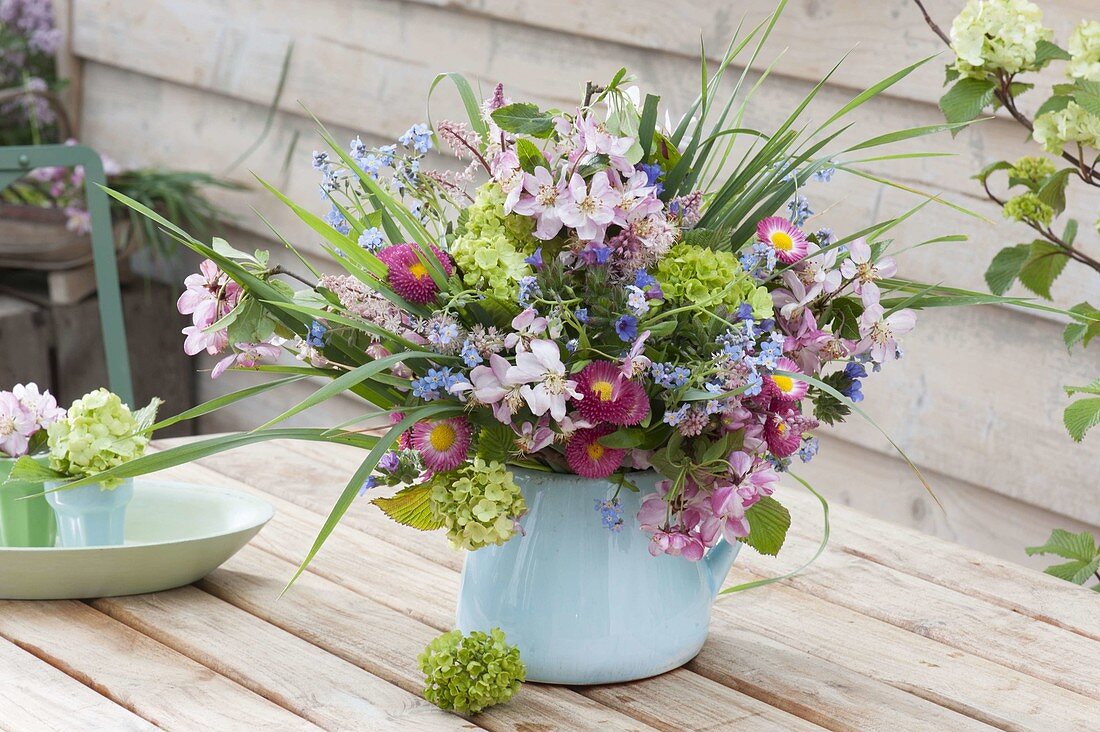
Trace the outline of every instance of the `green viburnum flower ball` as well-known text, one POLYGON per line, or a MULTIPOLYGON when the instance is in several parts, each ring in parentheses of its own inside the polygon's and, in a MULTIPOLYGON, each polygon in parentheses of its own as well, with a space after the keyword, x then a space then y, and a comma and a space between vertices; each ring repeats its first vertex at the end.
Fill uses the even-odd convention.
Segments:
POLYGON ((1056 172, 1056 167, 1052 161, 1042 157, 1021 157, 1012 166, 1012 176, 1030 184, 1039 184, 1046 178, 1056 172))
MULTIPOLYGON (((93 476, 143 455, 149 440, 147 435, 139 433, 139 424, 132 412, 120 398, 106 389, 100 388, 75 401, 68 410, 67 417, 47 426, 50 468, 73 477, 93 476)), ((113 489, 122 483, 121 479, 107 479, 100 484, 103 489, 113 489)))
POLYGON ((489 634, 474 630, 466 637, 458 629, 441 635, 429 643, 419 658, 419 665, 426 678, 424 697, 441 708, 467 714, 475 714, 488 707, 508 701, 517 693, 525 678, 526 669, 521 660, 518 648, 506 643, 505 634, 498 628, 493 628, 489 634))
POLYGON ((672 247, 668 254, 658 263, 656 275, 667 300, 702 305, 714 305, 723 304, 732 310, 746 301, 752 305, 754 317, 760 319, 772 317, 772 300, 766 289, 760 286, 746 273, 734 254, 680 242, 672 247))
POLYGON ((515 534, 515 522, 527 509, 519 487, 506 467, 497 461, 488 462, 479 456, 458 469, 434 477, 431 498, 431 513, 446 527, 452 546, 474 551, 489 544, 502 545, 515 534))
POLYGON ((1071 58, 1067 65, 1067 73, 1070 77, 1089 81, 1100 82, 1100 21, 1082 21, 1074 30, 1068 41, 1067 48, 1071 58))
POLYGON ((1060 154, 1064 146, 1071 142, 1094 148, 1100 147, 1100 117, 1091 114, 1071 100, 1063 110, 1044 113, 1034 120, 1033 139, 1040 144, 1051 154, 1060 154))
POLYGON ((1036 194, 1029 192, 1010 198, 1004 205, 1004 217, 1016 221, 1033 221, 1047 226, 1053 220, 1054 212, 1053 208, 1039 199, 1036 194))
POLYGON ((477 190, 473 204, 466 211, 467 217, 464 232, 450 243, 449 250, 461 271, 463 281, 468 287, 481 289, 506 302, 515 301, 518 291, 518 282, 523 277, 533 274, 533 270, 523 259, 533 253, 538 244, 532 235, 535 224, 533 218, 506 214, 504 210, 505 194, 496 182, 488 182, 477 190))
POLYGON ((1043 15, 1039 6, 1025 0, 970 0, 953 22, 950 33, 953 49, 957 55, 956 68, 962 75, 977 78, 984 78, 990 71, 1002 70, 1010 74, 1036 68, 1037 43, 1041 40, 1050 40, 1053 35, 1052 30, 1042 27, 1043 15))

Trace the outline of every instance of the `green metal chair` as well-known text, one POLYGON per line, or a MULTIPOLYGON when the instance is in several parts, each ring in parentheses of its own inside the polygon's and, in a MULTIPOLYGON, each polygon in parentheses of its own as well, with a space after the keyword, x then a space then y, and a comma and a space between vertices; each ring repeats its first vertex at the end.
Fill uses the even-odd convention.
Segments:
POLYGON ((101 158, 92 148, 81 145, 0 146, 0 190, 4 189, 36 168, 84 166, 85 203, 91 218, 93 257, 109 387, 130 405, 134 404, 132 380, 127 346, 115 247, 108 197, 100 186, 106 184, 106 176, 101 158))

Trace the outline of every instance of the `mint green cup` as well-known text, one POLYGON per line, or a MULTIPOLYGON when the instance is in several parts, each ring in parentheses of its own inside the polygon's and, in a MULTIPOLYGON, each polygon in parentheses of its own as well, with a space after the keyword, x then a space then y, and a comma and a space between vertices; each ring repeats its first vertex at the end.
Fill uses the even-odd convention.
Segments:
MULTIPOLYGON (((0 458, 0 547, 54 547, 56 535, 56 524, 53 512, 43 495, 44 487, 42 482, 19 481, 4 485, 15 462, 13 458, 0 458)), ((34 458, 45 465, 47 458, 34 458)))

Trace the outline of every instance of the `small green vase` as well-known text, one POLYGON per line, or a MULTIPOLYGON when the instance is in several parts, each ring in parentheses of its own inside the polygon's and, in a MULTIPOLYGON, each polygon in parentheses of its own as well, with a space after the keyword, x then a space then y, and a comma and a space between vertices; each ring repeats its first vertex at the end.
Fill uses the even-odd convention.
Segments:
MULTIPOLYGON (((56 527, 54 514, 43 494, 43 483, 20 481, 4 485, 16 460, 9 458, 0 458, 0 546, 11 547, 53 547, 55 543, 56 527)), ((45 464, 46 458, 34 458, 45 464)))

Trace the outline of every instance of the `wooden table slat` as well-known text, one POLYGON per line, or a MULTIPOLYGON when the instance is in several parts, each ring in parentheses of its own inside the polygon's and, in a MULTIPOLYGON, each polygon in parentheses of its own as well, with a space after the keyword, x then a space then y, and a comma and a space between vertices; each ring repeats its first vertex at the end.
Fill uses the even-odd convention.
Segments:
MULTIPOLYGON (((871 519, 854 509, 841 505, 833 505, 830 546, 947 588, 1000 605, 1013 611, 1100 641, 1100 613, 1096 612, 1096 595, 1085 588, 964 546, 937 539, 911 528, 871 519)), ((820 514, 819 504, 813 497, 792 489, 784 491, 783 500, 800 516, 815 517, 820 514)), ((792 533, 816 540, 821 534, 808 528, 806 521, 792 525, 792 533)))
POLYGON ((294 710, 310 721, 327 729, 339 729, 350 720, 373 730, 444 730, 477 729, 476 725, 441 710, 431 704, 311 644, 192 586, 164 593, 97 600, 92 603, 98 610, 208 667, 285 708, 294 710))
POLYGON ((39 658, 8 641, 0 640, 0 728, 14 732, 27 732, 31 730, 46 730, 65 732, 73 729, 76 721, 89 728, 123 731, 156 729, 153 725, 39 658))
POLYGON ((257 695, 226 678, 78 601, 35 602, 0 601, 0 635, 25 649, 157 726, 181 729, 237 729, 305 730, 317 728, 301 717, 257 695))
MULTIPOLYGON (((424 681, 414 659, 439 631, 311 572, 304 573, 293 590, 276 601, 287 572, 293 570, 293 565, 261 549, 248 546, 216 572, 200 582, 200 588, 410 692, 420 693, 424 681)), ((489 708, 476 717, 477 724, 489 730, 540 729, 570 729, 653 730, 649 726, 589 700, 567 688, 529 684, 510 703, 489 708)))
MULTIPOLYGON (((1002 607, 842 551, 824 552, 813 567, 789 580, 787 584, 815 597, 832 602, 915 633, 1091 698, 1100 698, 1100 679, 1094 671, 1100 667, 1100 642, 1012 611, 1002 607)), ((776 571, 774 564, 750 553, 740 565, 757 576, 770 576, 776 571)), ((804 556, 812 552, 813 541, 794 535, 790 540, 792 554, 804 556)))

